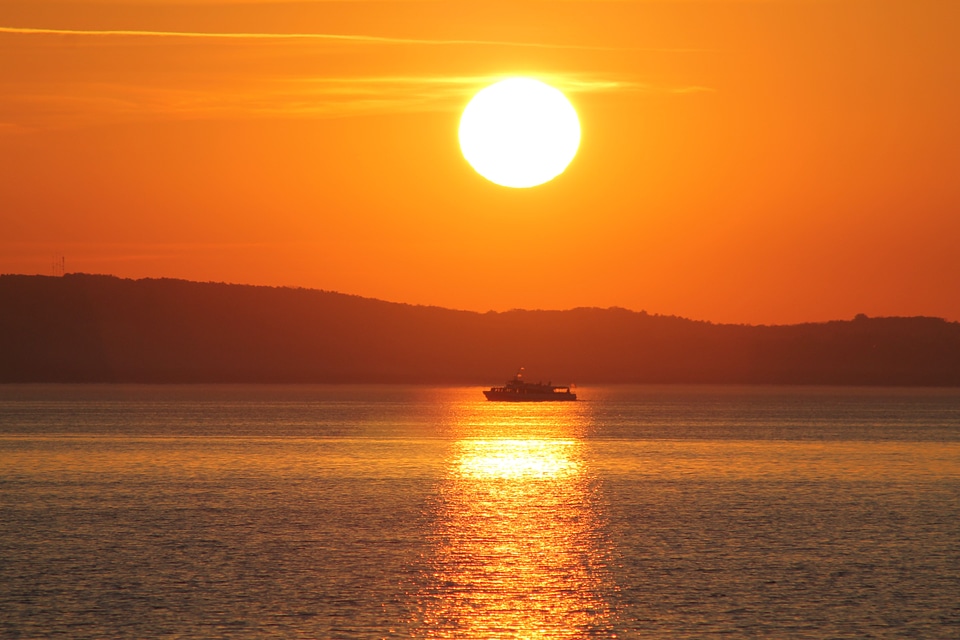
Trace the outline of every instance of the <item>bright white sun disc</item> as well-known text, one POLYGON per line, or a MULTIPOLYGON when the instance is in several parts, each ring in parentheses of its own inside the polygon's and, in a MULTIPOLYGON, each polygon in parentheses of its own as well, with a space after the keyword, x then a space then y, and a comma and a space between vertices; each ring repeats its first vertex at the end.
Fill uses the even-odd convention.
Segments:
POLYGON ((562 92, 540 81, 528 78, 509 78, 484 88, 475 95, 462 114, 459 130, 460 146, 465 159, 481 175, 492 182, 506 187, 525 188, 542 184, 562 173, 575 156, 580 142, 580 126, 576 111, 562 92))

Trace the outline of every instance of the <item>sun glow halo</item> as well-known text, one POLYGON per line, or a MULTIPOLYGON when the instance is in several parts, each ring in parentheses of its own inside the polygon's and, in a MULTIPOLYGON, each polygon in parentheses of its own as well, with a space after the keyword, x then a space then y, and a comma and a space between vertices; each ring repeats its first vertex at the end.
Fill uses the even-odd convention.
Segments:
POLYGON ((468 163, 482 176, 499 185, 516 188, 533 187, 549 181, 564 171, 578 150, 581 132, 576 111, 561 91, 538 80, 519 77, 500 81, 479 91, 468 104, 461 117, 459 135, 461 150, 468 163))

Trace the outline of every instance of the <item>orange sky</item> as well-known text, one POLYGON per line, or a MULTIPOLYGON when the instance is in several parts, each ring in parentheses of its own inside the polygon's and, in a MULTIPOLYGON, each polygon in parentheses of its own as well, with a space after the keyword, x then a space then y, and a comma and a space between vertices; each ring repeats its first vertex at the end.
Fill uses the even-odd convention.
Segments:
POLYGON ((0 273, 51 273, 51 256, 64 254, 68 271, 322 288, 389 300, 477 310, 614 306, 723 322, 786 323, 867 315, 932 315, 960 319, 960 2, 920 0, 680 0, 600 2, 312 2, 231 2, 224 0, 0 1, 0 273), (464 162, 457 144, 458 115, 475 90, 509 74, 535 76, 567 92, 580 114, 583 136, 579 154, 564 174, 542 187, 515 191, 486 182, 464 162))

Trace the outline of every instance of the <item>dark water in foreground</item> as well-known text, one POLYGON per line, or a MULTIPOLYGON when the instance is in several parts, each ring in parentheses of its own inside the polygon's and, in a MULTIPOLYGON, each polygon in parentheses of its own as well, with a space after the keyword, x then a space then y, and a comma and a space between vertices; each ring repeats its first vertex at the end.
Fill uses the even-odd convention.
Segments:
POLYGON ((204 637, 422 638, 741 637, 960 638, 960 390, 615 387, 580 389, 583 402, 533 405, 488 404, 476 388, 201 386, 0 386, 0 636, 113 638, 204 637))

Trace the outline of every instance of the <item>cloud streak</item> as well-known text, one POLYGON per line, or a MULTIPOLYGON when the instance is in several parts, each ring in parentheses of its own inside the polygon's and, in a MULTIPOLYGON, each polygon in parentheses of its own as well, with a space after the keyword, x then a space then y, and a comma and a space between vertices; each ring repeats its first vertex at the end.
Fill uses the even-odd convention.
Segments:
MULTIPOLYGON (((0 136, 45 129, 82 127, 93 124, 141 121, 234 118, 333 118, 369 115, 456 111, 462 108, 477 89, 512 75, 534 76, 571 95, 619 92, 662 93, 691 93, 709 90, 702 87, 671 87, 655 86, 613 74, 575 72, 571 73, 516 70, 509 74, 391 74, 358 76, 334 74, 329 69, 323 77, 304 72, 302 63, 295 72, 274 60, 238 77, 231 70, 197 64, 187 71, 124 78, 100 61, 86 72, 87 80, 54 71, 44 78, 12 76, 0 82, 0 136)), ((357 35, 321 34, 220 33, 160 31, 43 29, 0 26, 0 34, 34 37, 56 36, 214 39, 238 41, 309 41, 395 45, 464 45, 519 46, 549 48, 596 48, 576 45, 555 45, 475 40, 429 40, 357 35)))
POLYGON ((24 87, 20 90, 1 92, 0 122, 19 122, 24 127, 75 126, 105 121, 116 122, 133 120, 282 117, 331 118, 369 115, 456 111, 462 108, 477 89, 512 75, 526 75, 540 79, 571 95, 623 92, 680 94, 704 92, 711 89, 695 86, 668 87, 596 75, 551 73, 433 76, 309 77, 261 80, 243 87, 162 86, 118 83, 70 83, 44 87, 24 87))
POLYGON ((628 80, 582 74, 521 73, 517 74, 447 76, 306 77, 279 79, 262 79, 252 85, 215 88, 174 84, 164 86, 121 83, 69 83, 41 86, 8 87, 0 92, 0 136, 52 128, 72 128, 97 124, 141 121, 252 118, 334 118, 376 115, 459 111, 478 89, 511 75, 526 75, 539 78, 572 96, 620 92, 656 94, 689 94, 713 91, 709 88, 696 86, 659 86, 628 80))
POLYGON ((458 39, 433 39, 347 34, 295 33, 254 33, 130 30, 89 30, 13 27, 0 26, 0 33, 17 35, 157 38, 222 40, 313 41, 345 44, 434 46, 482 46, 594 51, 677 52, 702 52, 698 49, 686 49, 617 47, 490 40, 458 39))

